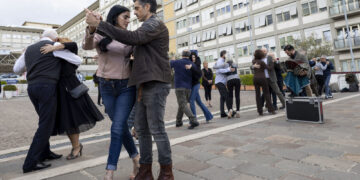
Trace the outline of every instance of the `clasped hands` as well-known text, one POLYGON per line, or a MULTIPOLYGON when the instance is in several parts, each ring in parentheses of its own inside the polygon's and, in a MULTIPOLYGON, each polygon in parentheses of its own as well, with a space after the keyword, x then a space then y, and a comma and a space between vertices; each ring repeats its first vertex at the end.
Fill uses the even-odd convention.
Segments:
POLYGON ((89 28, 90 32, 94 32, 102 20, 103 19, 101 15, 100 14, 100 13, 92 11, 88 9, 85 9, 86 13, 86 22, 89 26, 89 28))

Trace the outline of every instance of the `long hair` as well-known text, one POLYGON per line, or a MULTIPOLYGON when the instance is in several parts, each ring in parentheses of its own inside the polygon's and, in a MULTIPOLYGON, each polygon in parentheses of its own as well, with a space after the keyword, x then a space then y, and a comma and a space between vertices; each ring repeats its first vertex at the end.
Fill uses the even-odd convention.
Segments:
MULTIPOLYGON (((106 22, 107 22, 113 25, 114 26, 118 25, 117 23, 117 19, 119 15, 125 12, 129 12, 131 11, 127 8, 123 6, 118 5, 114 5, 110 10, 107 16, 106 22)), ((113 40, 109 37, 104 37, 99 43, 99 47, 102 52, 106 52, 108 51, 107 47, 112 41, 113 40)))
POLYGON ((191 62, 192 60, 192 56, 194 55, 196 59, 194 63, 200 70, 201 68, 201 61, 200 56, 199 58, 196 52, 191 52, 190 57, 191 62))

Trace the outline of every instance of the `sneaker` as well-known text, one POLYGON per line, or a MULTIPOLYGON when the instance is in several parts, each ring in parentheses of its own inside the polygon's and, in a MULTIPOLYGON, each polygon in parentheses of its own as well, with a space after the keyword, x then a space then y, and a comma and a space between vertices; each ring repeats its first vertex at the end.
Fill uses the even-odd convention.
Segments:
POLYGON ((333 98, 333 96, 331 95, 327 98, 333 98))
POLYGON ((229 120, 233 115, 233 110, 231 108, 228 113, 228 116, 227 116, 229 120))
POLYGON ((234 117, 239 118, 240 118, 240 112, 238 111, 236 111, 236 116, 234 117))

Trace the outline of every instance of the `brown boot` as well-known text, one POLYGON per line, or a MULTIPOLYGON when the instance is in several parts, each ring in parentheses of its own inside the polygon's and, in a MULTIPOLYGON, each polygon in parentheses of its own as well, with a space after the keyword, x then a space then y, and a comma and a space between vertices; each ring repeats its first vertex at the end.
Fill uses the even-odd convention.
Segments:
POLYGON ((174 178, 172 170, 172 164, 168 164, 170 165, 160 165, 161 169, 160 168, 160 173, 158 179, 159 180, 174 180, 174 178))
POLYGON ((135 180, 154 180, 154 178, 152 172, 152 164, 140 164, 140 166, 139 171, 135 177, 135 180))

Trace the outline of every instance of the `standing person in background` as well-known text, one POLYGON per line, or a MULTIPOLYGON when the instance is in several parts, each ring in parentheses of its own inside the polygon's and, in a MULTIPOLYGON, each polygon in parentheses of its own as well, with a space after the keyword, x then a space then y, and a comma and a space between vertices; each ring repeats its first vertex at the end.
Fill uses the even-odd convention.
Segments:
MULTIPOLYGON (((236 64, 231 60, 230 60, 226 62, 230 65, 228 66, 235 69, 235 70, 236 71, 227 73, 227 86, 229 93, 230 108, 233 109, 233 101, 234 93, 235 93, 236 111, 235 116, 236 118, 240 118, 240 91, 241 83, 240 78, 237 72, 237 64, 236 64)), ((234 112, 232 115, 233 118, 234 114, 234 112)))
POLYGON ((278 57, 277 59, 276 57, 276 61, 274 63, 274 68, 276 75, 277 80, 277 84, 279 88, 279 89, 285 98, 285 93, 283 89, 283 85, 284 86, 282 73, 284 73, 284 71, 282 67, 281 68, 281 64, 278 57))
POLYGON ((191 68, 192 74, 192 85, 190 99, 190 107, 192 111, 196 118, 196 113, 195 100, 197 104, 202 110, 206 119, 206 122, 208 122, 213 119, 213 115, 211 113, 207 108, 202 102, 199 93, 200 85, 200 81, 199 81, 202 75, 201 66, 201 61, 200 59, 195 52, 192 52, 190 58, 191 56, 191 60, 196 66, 191 68))
MULTIPOLYGON (((327 64, 323 65, 320 61, 320 59, 318 59, 317 58, 316 63, 313 68, 315 71, 315 76, 318 86, 318 87, 317 91, 319 96, 323 95, 322 94, 322 92, 324 84, 324 80, 323 71, 326 70, 327 66, 328 66, 327 64)), ((314 58, 312 61, 314 62, 314 58)))
POLYGON ((221 117, 226 117, 231 118, 233 115, 233 111, 232 111, 229 97, 229 93, 228 90, 226 86, 227 82, 227 78, 226 73, 235 71, 235 68, 228 67, 224 67, 226 56, 226 50, 224 50, 220 52, 220 58, 219 58, 214 66, 222 67, 216 70, 215 84, 219 91, 220 95, 220 109, 221 117), (224 109, 224 105, 225 101, 228 110, 228 114, 226 114, 224 109))
POLYGON ((262 89, 265 99, 267 108, 268 108, 269 113, 274 114, 276 114, 274 108, 271 103, 271 101, 268 82, 265 75, 265 69, 268 69, 268 65, 262 60, 266 57, 266 54, 261 50, 259 49, 255 51, 254 55, 254 59, 252 62, 252 66, 254 70, 254 76, 253 80, 255 88, 256 93, 256 97, 257 109, 260 116, 264 115, 263 114, 263 110, 261 97, 260 92, 260 88, 262 89))
POLYGON ((165 128, 164 118, 166 102, 166 98, 169 94, 171 86, 171 71, 168 54, 169 50, 169 33, 168 29, 162 20, 156 16, 157 3, 156 0, 134 0, 134 13, 142 24, 137 30, 133 31, 117 28, 113 25, 102 21, 98 18, 99 14, 87 10, 86 22, 91 26, 97 27, 97 32, 112 38, 122 43, 135 46, 134 51, 134 62, 128 85, 137 85, 138 89, 138 99, 135 118, 135 128, 139 137, 140 153, 141 155, 139 172, 135 178, 136 180, 153 179, 152 168, 153 159, 152 136, 157 146, 158 156, 158 161, 160 165, 160 171, 158 179, 162 180, 165 179, 174 180, 172 168, 171 146, 165 128))
POLYGON ((207 106, 210 107, 212 107, 211 102, 211 92, 213 84, 213 73, 211 68, 208 68, 208 63, 209 62, 205 61, 203 63, 202 76, 202 84, 204 88, 205 94, 205 98, 207 102, 207 106))
MULTIPOLYGON (((99 56, 98 61, 99 68, 98 66, 97 76, 99 77, 100 85, 100 91, 102 96, 106 111, 112 121, 111 130, 111 138, 107 163, 106 168, 106 174, 104 179, 108 180, 113 179, 114 172, 117 168, 119 158, 122 146, 124 146, 133 162, 133 171, 129 178, 134 179, 138 172, 139 164, 139 154, 134 142, 134 140, 128 128, 128 118, 136 99, 136 87, 133 85, 128 85, 129 79, 131 73, 130 60, 130 56, 132 53, 133 47, 122 43, 112 38, 98 34, 95 27, 89 26, 86 30, 86 36, 82 49, 89 50, 96 48, 99 56)), ((115 28, 126 30, 130 20, 130 10, 124 6, 114 5, 109 12, 106 21, 110 25, 117 27, 115 28)))
POLYGON ((325 82, 324 81, 325 89, 325 97, 326 99, 331 98, 333 98, 331 90, 329 85, 330 85, 331 74, 331 70, 335 69, 334 68, 334 67, 331 61, 329 61, 325 55, 324 55, 320 57, 322 65, 327 65, 326 71, 325 69, 323 72, 323 74, 325 82))
POLYGON ((184 114, 188 117, 190 122, 190 127, 189 125, 188 129, 193 129, 197 126, 199 125, 199 124, 196 117, 188 106, 188 103, 190 99, 191 94, 192 82, 192 74, 193 70, 192 69, 196 68, 196 65, 189 60, 190 56, 190 52, 186 50, 182 52, 182 59, 176 60, 171 60, 170 63, 170 67, 174 69, 175 75, 174 73, 175 92, 178 104, 178 109, 176 119, 176 127, 181 127, 183 124, 182 119, 184 114), (192 66, 187 66, 187 65, 191 65, 192 66))
POLYGON ((276 96, 279 98, 282 105, 279 109, 284 109, 285 107, 285 99, 281 92, 280 92, 279 88, 277 84, 277 78, 275 72, 274 66, 274 62, 276 61, 275 55, 273 53, 269 53, 268 55, 268 50, 265 48, 260 49, 264 52, 265 56, 265 57, 263 60, 266 65, 267 63, 267 66, 268 68, 264 70, 267 82, 272 91, 272 92, 276 94, 275 98, 273 98, 273 102, 272 105, 273 105, 275 110, 279 108, 277 108, 276 96))

